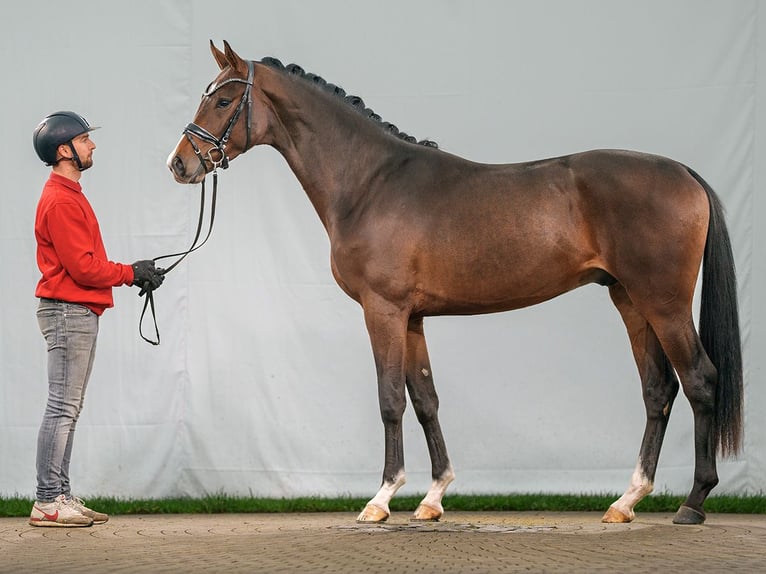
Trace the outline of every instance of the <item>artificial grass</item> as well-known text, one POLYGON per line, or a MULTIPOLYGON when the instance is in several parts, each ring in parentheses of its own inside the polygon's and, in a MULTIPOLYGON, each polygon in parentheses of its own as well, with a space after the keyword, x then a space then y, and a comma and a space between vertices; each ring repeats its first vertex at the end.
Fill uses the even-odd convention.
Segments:
MULTIPOLYGON (((223 494, 213 494, 200 498, 180 498, 129 500, 107 497, 87 498, 86 505, 111 515, 159 514, 264 513, 329 512, 360 512, 368 498, 345 497, 331 498, 318 497, 274 498, 240 497, 223 494)), ((442 502, 446 511, 541 511, 554 512, 577 511, 604 511, 620 496, 615 494, 583 495, 551 494, 534 494, 480 495, 447 495, 442 502)), ((766 514, 766 494, 751 496, 711 496, 705 503, 706 513, 717 513, 766 514)), ((636 512, 675 512, 684 500, 683 496, 659 494, 646 497, 636 507, 636 512)), ((0 498, 0 517, 27 517, 34 500, 21 497, 0 498)), ((391 512, 413 512, 424 495, 394 497, 390 504, 391 512)))

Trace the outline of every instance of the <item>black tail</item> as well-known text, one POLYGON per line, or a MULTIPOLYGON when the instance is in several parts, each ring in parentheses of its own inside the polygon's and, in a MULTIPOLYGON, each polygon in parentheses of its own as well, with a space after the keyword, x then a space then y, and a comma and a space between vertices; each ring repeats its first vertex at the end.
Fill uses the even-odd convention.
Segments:
POLYGON ((711 187, 694 171, 687 167, 688 171, 706 191, 710 206, 710 217, 702 271, 702 288, 699 331, 702 343, 708 355, 718 372, 718 379, 714 419, 714 440, 719 453, 724 457, 736 455, 741 449, 743 437, 743 375, 735 267, 729 234, 725 222, 723 208, 719 199, 711 187))

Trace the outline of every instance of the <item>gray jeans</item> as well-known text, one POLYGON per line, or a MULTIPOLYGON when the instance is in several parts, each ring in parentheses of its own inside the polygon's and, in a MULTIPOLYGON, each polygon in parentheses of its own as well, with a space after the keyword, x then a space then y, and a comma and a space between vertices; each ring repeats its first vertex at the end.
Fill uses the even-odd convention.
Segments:
POLYGON ((38 436, 36 469, 37 473, 36 499, 41 502, 49 502, 62 494, 70 497, 69 467, 76 424, 80 414, 95 355, 99 323, 99 317, 90 310, 82 305, 41 298, 37 313, 38 323, 47 345, 48 391, 47 404, 38 436))

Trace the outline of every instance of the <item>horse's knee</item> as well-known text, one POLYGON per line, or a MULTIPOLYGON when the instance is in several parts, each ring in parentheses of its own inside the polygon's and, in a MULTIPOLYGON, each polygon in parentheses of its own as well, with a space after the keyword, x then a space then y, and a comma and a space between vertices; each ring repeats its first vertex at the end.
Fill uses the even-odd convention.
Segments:
POLYGON ((429 398, 418 397, 418 399, 412 399, 413 406, 418 420, 421 425, 425 425, 438 419, 438 411, 439 403, 437 397, 429 398))
POLYGON ((407 377, 407 386, 411 402, 417 418, 421 425, 425 425, 438 419, 439 400, 431 376, 430 370, 427 366, 421 368, 415 373, 409 373, 407 377))
POLYGON ((393 424, 397 424, 401 422, 406 406, 406 401, 405 380, 401 377, 387 373, 381 373, 378 379, 378 396, 381 419, 385 425, 393 424))
POLYGON ((389 398, 381 398, 380 403, 380 412, 381 418, 384 424, 397 424, 401 423, 406 405, 406 401, 403 399, 389 398))

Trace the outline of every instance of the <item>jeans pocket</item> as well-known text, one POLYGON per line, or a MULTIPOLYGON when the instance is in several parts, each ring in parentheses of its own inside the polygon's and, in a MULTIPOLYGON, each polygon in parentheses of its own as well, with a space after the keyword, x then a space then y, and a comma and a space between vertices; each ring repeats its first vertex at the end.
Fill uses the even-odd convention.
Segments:
POLYGON ((36 314, 38 321, 43 320, 49 319, 56 316, 56 314, 60 312, 60 308, 56 306, 52 305, 46 305, 42 304, 37 308, 36 314))
POLYGON ((67 317, 82 317, 87 316, 93 312, 90 309, 82 305, 71 303, 66 303, 64 309, 64 315, 67 317))
POLYGON ((47 350, 50 351, 60 345, 63 334, 63 315, 59 309, 51 308, 40 308, 37 312, 38 325, 47 345, 47 350))

